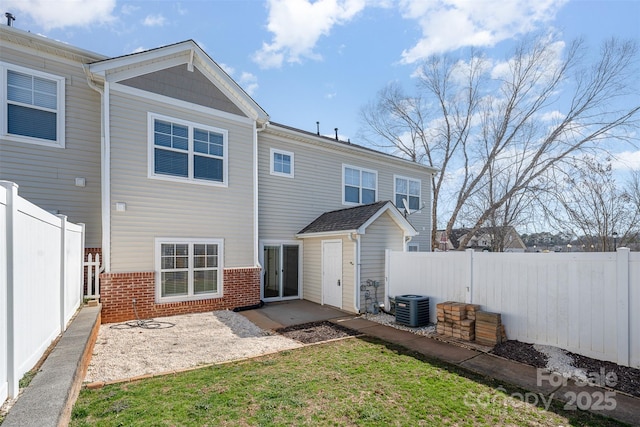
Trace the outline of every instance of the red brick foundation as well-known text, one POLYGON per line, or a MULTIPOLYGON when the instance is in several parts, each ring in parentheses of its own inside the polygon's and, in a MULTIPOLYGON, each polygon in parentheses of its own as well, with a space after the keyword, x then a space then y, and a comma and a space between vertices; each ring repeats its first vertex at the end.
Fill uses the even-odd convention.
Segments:
POLYGON ((223 297, 210 299, 183 302, 161 303, 155 303, 155 272, 119 273, 104 273, 100 275, 100 282, 102 310, 101 315, 103 323, 121 322, 135 319, 136 315, 134 311, 133 301, 135 297, 137 314, 139 319, 147 319, 175 315, 229 309, 251 305, 258 304, 260 300, 260 268, 241 268, 237 269, 225 269, 223 283, 223 297))

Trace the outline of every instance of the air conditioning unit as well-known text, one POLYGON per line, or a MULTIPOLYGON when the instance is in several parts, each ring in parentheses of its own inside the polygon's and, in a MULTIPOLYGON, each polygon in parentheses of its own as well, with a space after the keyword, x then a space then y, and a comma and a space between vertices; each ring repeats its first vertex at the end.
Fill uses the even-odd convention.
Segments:
POLYGON ((418 327, 428 325, 429 321, 429 298, 425 296, 415 295, 403 295, 395 297, 395 309, 396 323, 412 327, 418 327))

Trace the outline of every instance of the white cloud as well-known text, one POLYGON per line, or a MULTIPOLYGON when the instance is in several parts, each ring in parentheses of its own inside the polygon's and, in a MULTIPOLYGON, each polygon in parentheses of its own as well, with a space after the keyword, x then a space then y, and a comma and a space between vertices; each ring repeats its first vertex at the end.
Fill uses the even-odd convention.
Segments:
POLYGON ((346 24, 365 8, 365 0, 318 0, 314 2, 307 0, 269 0, 269 14, 267 28, 274 35, 271 43, 263 43, 262 48, 254 53, 253 60, 263 68, 276 68, 282 66, 283 62, 299 62, 304 58, 320 60, 322 56, 314 51, 315 46, 321 36, 325 36, 329 34, 334 26, 346 24))
POLYGON ((552 110, 554 111, 548 111, 544 113, 542 113, 539 117, 541 121, 546 122, 557 122, 565 118, 564 114, 557 110, 552 110))
POLYGON ((234 72, 235 74, 235 69, 227 64, 219 62, 218 61, 218 65, 230 76, 233 76, 234 72))
POLYGON ((234 77, 235 72, 236 72, 234 68, 224 63, 218 63, 219 66, 230 76, 235 79, 240 86, 251 96, 256 92, 259 86, 258 83, 258 78, 254 74, 247 72, 242 72, 238 78, 234 77))
POLYGON ((618 153, 613 156, 612 163, 613 168, 617 170, 640 170, 640 151, 627 151, 618 153))
POLYGON ((242 73, 239 79, 239 84, 249 95, 253 95, 259 86, 257 80, 257 76, 251 73, 247 72, 242 72, 242 73))
POLYGON ((116 5, 116 0, 95 0, 91 1, 81 0, 59 0, 55 1, 47 0, 3 0, 3 11, 10 11, 16 16, 18 23, 22 14, 30 16, 34 20, 36 24, 41 26, 46 30, 75 26, 86 26, 111 22, 115 19, 112 13, 116 5))
POLYGON ((533 31, 553 19, 558 11, 568 0, 515 0, 507 2, 500 0, 473 1, 465 0, 439 0, 435 1, 415 0, 400 0, 401 13, 405 19, 417 20, 422 32, 422 38, 411 48, 402 52, 402 62, 408 64, 413 63, 430 55, 450 51, 466 46, 489 47, 519 34, 523 34, 533 31))
POLYGON ((121 13, 125 15, 130 15, 134 13, 140 9, 140 7, 131 5, 130 4, 126 4, 121 7, 121 13))
POLYGON ((150 27, 161 26, 159 27, 163 26, 166 22, 166 18, 161 14, 156 14, 158 15, 147 15, 143 21, 143 25, 150 27))
MULTIPOLYGON (((548 78, 554 78, 554 74, 561 65, 563 60, 562 56, 567 43, 563 41, 552 41, 553 34, 549 33, 547 37, 550 43, 544 46, 544 51, 537 49, 536 54, 543 55, 543 59, 539 57, 535 59, 523 58, 524 62, 531 60, 531 63, 536 65, 537 73, 548 78)), ((491 72, 492 79, 508 79, 514 74, 511 70, 515 68, 517 59, 512 58, 506 61, 502 61, 495 63, 491 72)), ((546 83, 543 79, 540 84, 546 83)))
POLYGON ((148 49, 142 46, 140 46, 136 48, 130 53, 138 53, 148 50, 148 49))
POLYGON ((179 15, 183 16, 187 14, 188 12, 188 11, 185 7, 184 9, 181 3, 177 3, 175 6, 176 9, 179 15))

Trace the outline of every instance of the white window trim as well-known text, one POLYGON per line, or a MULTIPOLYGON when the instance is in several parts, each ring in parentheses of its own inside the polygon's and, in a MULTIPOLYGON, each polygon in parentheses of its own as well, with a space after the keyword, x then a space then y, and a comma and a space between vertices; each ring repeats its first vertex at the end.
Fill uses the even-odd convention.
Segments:
POLYGON ((0 101, 3 107, 2 110, 4 115, 0 121, 0 135, 4 139, 22 143, 26 143, 57 148, 65 148, 65 87, 66 79, 63 77, 3 62, 0 62, 0 101), (8 133, 8 110, 7 106, 8 102, 7 89, 7 73, 9 70, 47 79, 52 80, 56 82, 57 90, 56 133, 57 137, 56 141, 18 135, 13 135, 8 133))
POLYGON ((229 156, 228 143, 228 130, 199 123, 162 115, 156 113, 148 112, 147 134, 148 144, 148 178, 152 179, 183 183, 222 187, 228 187, 228 160, 229 156), (154 160, 154 120, 160 120, 178 124, 188 127, 189 137, 189 147, 188 154, 189 158, 188 167, 188 177, 185 178, 155 173, 154 160), (193 131, 196 127, 200 129, 223 134, 223 181, 220 182, 193 178, 193 158, 194 154, 193 145, 193 131))
POLYGON ((272 148, 270 150, 270 175, 285 177, 290 178, 294 178, 294 153, 288 151, 272 148), (274 154, 279 154, 286 155, 290 157, 290 161, 291 171, 289 174, 275 171, 274 168, 275 164, 274 159, 274 154))
MULTIPOLYGON (((394 203, 395 204, 397 194, 396 189, 396 179, 403 179, 407 181, 407 195, 409 191, 409 181, 418 182, 420 187, 419 198, 419 206, 422 206, 422 184, 421 179, 417 179, 405 176, 399 175, 394 175, 393 181, 393 185, 394 203)), ((395 206, 402 211, 404 208, 404 206, 395 206)), ((420 207, 417 211, 421 210, 420 207)), ((406 201, 409 203, 409 200, 406 201)))
POLYGON ((155 238, 155 303, 166 303, 190 301, 219 298, 223 297, 224 257, 224 239, 188 238, 155 238), (185 296, 169 297, 161 297, 161 245, 166 243, 179 243, 192 245, 195 244, 213 244, 218 245, 218 278, 217 276, 218 289, 216 293, 198 294, 193 294, 193 253, 189 253, 189 281, 188 287, 191 293, 185 296))
POLYGON ((420 251, 420 247, 419 243, 408 243, 407 246, 407 252, 413 252, 408 249, 415 246, 416 250, 415 252, 419 252, 420 251))
POLYGON ((378 174, 377 170, 374 170, 347 164, 342 164, 342 204, 348 206, 356 206, 363 205, 362 200, 362 179, 361 179, 359 188, 360 190, 360 203, 349 202, 345 200, 345 169, 348 168, 358 170, 361 172, 366 172, 371 173, 375 175, 375 196, 374 203, 379 201, 379 193, 378 174))

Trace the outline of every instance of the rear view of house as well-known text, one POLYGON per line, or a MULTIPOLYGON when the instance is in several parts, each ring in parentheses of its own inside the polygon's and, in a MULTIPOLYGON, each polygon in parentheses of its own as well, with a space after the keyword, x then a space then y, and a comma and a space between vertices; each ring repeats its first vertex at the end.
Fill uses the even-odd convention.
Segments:
POLYGON ((354 312, 366 310, 361 284, 364 280, 384 282, 384 249, 430 251, 431 169, 374 150, 271 122, 267 113, 192 40, 111 59, 11 27, 0 27, 3 48, 0 52, 2 119, 0 127, 0 179, 17 182, 22 196, 47 210, 67 215, 70 221, 86 223, 86 250, 102 253, 101 296, 104 322, 246 306, 268 301, 302 298, 354 312))

